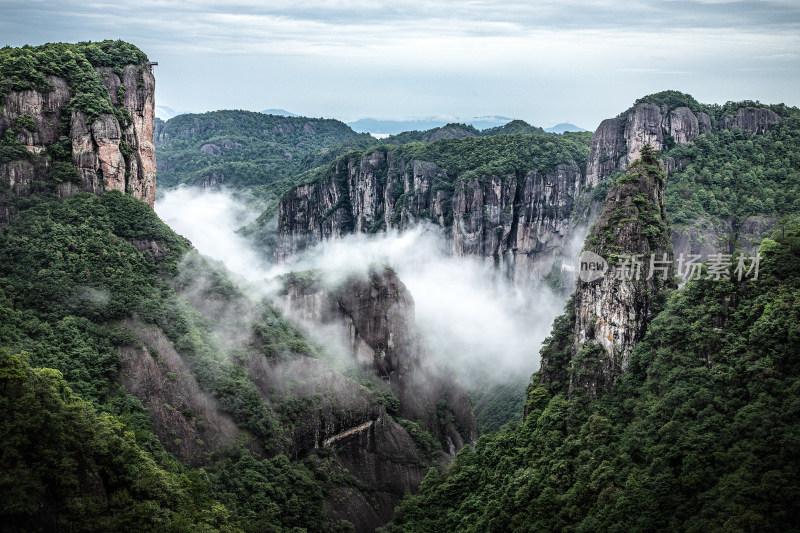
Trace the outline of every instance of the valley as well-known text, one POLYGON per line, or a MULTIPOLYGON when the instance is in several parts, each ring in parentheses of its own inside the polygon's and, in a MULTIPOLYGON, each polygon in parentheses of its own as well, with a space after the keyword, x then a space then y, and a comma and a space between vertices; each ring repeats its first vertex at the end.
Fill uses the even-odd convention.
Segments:
POLYGON ((672 89, 644 96, 591 132, 551 133, 520 120, 481 130, 462 123, 374 138, 337 120, 226 110, 156 119, 153 65, 144 52, 122 40, 0 49, 0 200, 0 476, 1 521, 13 531, 64 530, 248 531, 789 530, 800 521, 797 330, 800 233, 800 108, 749 101, 706 104, 672 89), (624 258, 726 255, 731 265, 740 254, 760 254, 758 277, 738 280, 732 268, 715 277, 641 279, 619 274, 624 258), (578 278, 581 251, 594 252, 614 267, 595 283, 578 278))

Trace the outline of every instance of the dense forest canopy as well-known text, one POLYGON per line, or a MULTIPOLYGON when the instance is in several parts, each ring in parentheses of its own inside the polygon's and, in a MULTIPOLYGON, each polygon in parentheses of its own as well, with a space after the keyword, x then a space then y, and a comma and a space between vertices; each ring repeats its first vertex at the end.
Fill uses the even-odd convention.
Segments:
POLYGON ((140 70, 148 60, 146 55, 134 45, 121 41, 106 40, 101 42, 84 42, 76 44, 54 43, 34 47, 26 46, 19 48, 6 47, 0 48, 0 78, 5 80, 5 90, 0 91, 0 108, 4 103, 8 91, 21 91, 33 89, 42 92, 52 91, 54 87, 48 76, 56 76, 66 79, 74 94, 67 108, 82 111, 90 118, 96 117, 103 113, 114 113, 114 108, 111 102, 108 91, 100 79, 100 75, 95 69, 99 67, 108 67, 121 76, 124 65, 135 64, 140 70))
POLYGON ((340 121, 331 119, 279 116, 247 111, 233 110, 176 116, 159 127, 156 134, 159 157, 159 185, 166 188, 180 184, 194 185, 204 183, 238 187, 267 185, 299 173, 307 168, 305 158, 314 152, 347 142, 363 143, 374 141, 369 135, 356 133, 340 121))
MULTIPOLYGON (((335 518, 331 504, 360 493, 366 508, 380 509, 385 495, 344 468, 334 448, 316 441, 304 448, 292 440, 299 429, 320 433, 331 420, 308 415, 330 409, 331 418, 350 416, 333 386, 311 396, 293 392, 307 384, 287 371, 283 391, 256 376, 299 363, 350 387, 348 395, 362 400, 360 416, 372 410, 398 428, 413 454, 375 456, 395 467, 430 469, 417 493, 404 499, 385 531, 650 531, 791 531, 800 521, 800 110, 746 101, 708 106, 677 90, 651 94, 635 102, 707 113, 714 127, 684 146, 667 139, 660 159, 674 165, 666 181, 665 208, 675 232, 725 226, 722 240, 736 260, 739 227, 757 218, 763 225, 758 276, 696 279, 662 293, 644 339, 634 348, 629 368, 604 395, 588 396, 570 389, 566 374, 574 369, 575 297, 568 301, 540 352, 557 372, 533 375, 526 389, 518 380, 473 398, 485 434, 448 464, 448 444, 418 421, 400 417, 401 402, 388 386, 333 357, 265 300, 247 297, 222 266, 204 258, 160 220, 146 203, 118 191, 56 195, 59 183, 78 180, 74 150, 67 136, 72 115, 83 113, 88 122, 110 113, 124 126, 131 119, 103 85, 103 73, 141 73, 150 66, 144 52, 122 40, 0 48, 0 111, 12 91, 52 92, 63 77, 71 93, 60 118, 59 141, 42 149, 43 181, 34 181, 29 195, 14 195, 11 177, 3 182, 4 205, 18 210, 0 229, 0 521, 7 530, 148 531, 353 531, 353 523, 335 518), (767 107, 783 119, 758 135, 718 126, 741 107, 767 107), (174 394, 174 400, 138 395, 124 385, 136 357, 152 382, 174 394), (164 428, 153 412, 162 411, 175 426, 164 428)), ((195 185, 249 189, 267 211, 243 233, 267 241, 274 237, 277 202, 292 187, 328 179, 340 163, 374 154, 432 163, 440 169, 432 189, 453 191, 466 180, 522 180, 530 172, 545 173, 563 165, 586 168, 592 133, 553 135, 519 120, 483 132, 461 123, 377 140, 335 120, 277 116, 241 110, 182 115, 155 125, 160 186, 195 185)), ((7 178, 14 164, 36 162, 19 137, 37 126, 31 115, 21 114, 8 124, 0 141, 0 165, 7 178)), ((582 198, 598 207, 610 186, 627 178, 617 173, 582 198)), ((443 395, 430 410, 435 423, 451 423, 443 395)), ((648 225, 666 240, 667 220, 648 225)), ((644 150, 646 162, 655 169, 655 154, 644 150)), ((389 191, 399 206, 405 191, 389 191)))
MULTIPOLYGON (((800 363, 798 356, 800 305, 800 228, 792 226, 763 241, 759 279, 697 280, 674 292, 634 352, 630 373, 617 382, 609 394, 593 401, 583 397, 568 397, 565 382, 541 382, 535 374, 528 389, 525 420, 480 438, 474 449, 466 447, 444 472, 430 471, 417 494, 404 500, 387 531, 473 531, 477 530, 640 531, 673 530, 698 531, 790 531, 800 523, 800 408, 800 363)), ((569 303, 542 350, 553 360, 567 357, 574 333, 574 312, 569 303)))

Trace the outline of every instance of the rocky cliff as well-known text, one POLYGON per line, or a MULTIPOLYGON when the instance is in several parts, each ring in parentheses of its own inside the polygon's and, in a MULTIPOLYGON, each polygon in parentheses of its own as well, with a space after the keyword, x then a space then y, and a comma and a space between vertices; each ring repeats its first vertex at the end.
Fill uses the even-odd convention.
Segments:
MULTIPOLYGON (((483 150, 480 144, 524 136, 505 135, 494 138, 441 140, 429 144, 427 150, 398 147, 356 152, 340 158, 323 171, 312 172, 305 183, 287 192, 279 205, 277 259, 283 261, 308 245, 352 232, 370 233, 387 229, 401 229, 425 219, 442 227, 455 255, 472 255, 484 258, 517 282, 538 281, 551 274, 575 228, 593 223, 597 205, 587 192, 640 157, 642 146, 649 145, 658 151, 693 142, 698 136, 726 129, 761 135, 783 119, 774 111, 750 102, 705 107, 690 96, 670 90, 643 98, 618 117, 603 121, 591 139, 587 155, 574 150, 565 158, 564 138, 525 135, 543 142, 522 145, 504 140, 499 149, 483 150), (510 150, 516 150, 514 165, 505 165, 510 150)), ((708 232, 725 233, 727 225, 723 220, 701 234, 688 230, 673 235, 675 249, 682 253, 708 252, 716 239, 708 232)), ((688 162, 667 157, 664 162, 665 172, 680 170, 688 162)), ((738 223, 744 229, 763 227, 763 220, 751 219, 738 223)))
MULTIPOLYGON (((616 377, 627 372, 633 347, 643 337, 650 319, 654 316, 659 295, 665 287, 673 286, 673 264, 672 249, 664 204, 665 176, 655 150, 647 144, 640 149, 641 158, 634 161, 627 170, 610 188, 598 220, 589 234, 581 259, 581 269, 574 300, 574 339, 568 362, 557 363, 567 368, 570 394, 580 391, 592 397, 610 389, 616 377)), ((546 381, 554 379, 555 363, 545 355, 542 361, 541 378, 546 381)))
POLYGON ((638 158, 642 147, 648 144, 658 151, 672 143, 685 144, 695 139, 698 135, 710 132, 712 128, 711 118, 707 113, 700 111, 695 113, 689 107, 681 106, 671 110, 665 104, 639 103, 626 111, 619 117, 605 120, 600 124, 593 137, 586 171, 588 183, 593 186, 601 182, 613 172, 624 169, 634 160, 638 158))
MULTIPOLYGON (((150 64, 142 52, 122 56, 117 64, 109 58, 115 53, 114 42, 102 49, 107 42, 96 45, 48 45, 18 52, 42 63, 36 68, 39 78, 27 80, 16 71, 0 101, 0 137, 4 148, 0 156, 0 222, 7 222, 16 212, 15 197, 24 197, 36 192, 53 191, 61 197, 68 197, 80 192, 100 193, 105 190, 118 190, 144 200, 152 206, 155 199, 156 161, 153 139, 154 119, 154 78, 150 64), (72 57, 75 68, 69 63, 60 64, 67 57, 72 57), (61 56, 66 49, 72 56, 61 56), (129 59, 136 63, 123 63, 129 59), (47 74, 48 70, 59 74, 47 74)), ((17 59, 13 49, 8 49, 0 60, 10 63, 17 59)))
POLYGON ((431 365, 431 357, 416 329, 413 297, 392 270, 371 271, 366 279, 356 276, 332 287, 318 278, 309 284, 307 275, 303 280, 295 274, 285 277, 283 308, 287 314, 312 324, 313 328, 327 327, 327 340, 338 335, 350 357, 380 387, 396 396, 399 402, 395 414, 404 419, 421 422, 423 427, 437 436, 442 449, 452 454, 477 438, 477 427, 470 402, 464 390, 431 365))
POLYGON ((431 153, 417 153, 405 148, 384 148, 342 157, 313 180, 292 190, 284 196, 279 207, 279 240, 275 258, 283 260, 310 244, 352 232, 369 233, 386 229, 404 229, 423 219, 443 227, 454 254, 479 256, 505 271, 509 277, 521 282, 539 280, 547 275, 575 228, 572 217, 581 203, 585 184, 585 140, 508 135, 481 139, 456 139, 431 143, 431 153), (472 155, 484 148, 479 143, 498 147, 483 160, 472 162, 457 159, 460 152, 470 150, 472 155), (513 165, 492 164, 508 157, 514 157, 513 165))
POLYGON ((597 129, 592 139, 586 172, 586 181, 591 186, 597 185, 612 173, 623 170, 640 155, 641 148, 648 144, 657 150, 667 149, 676 144, 688 144, 699 135, 709 133, 715 130, 737 128, 753 134, 761 134, 769 130, 770 126, 783 119, 772 110, 744 104, 731 110, 709 108, 708 111, 718 111, 721 116, 712 118, 694 99, 687 95, 681 95, 695 110, 685 105, 671 105, 641 101, 615 118, 604 120, 597 129))

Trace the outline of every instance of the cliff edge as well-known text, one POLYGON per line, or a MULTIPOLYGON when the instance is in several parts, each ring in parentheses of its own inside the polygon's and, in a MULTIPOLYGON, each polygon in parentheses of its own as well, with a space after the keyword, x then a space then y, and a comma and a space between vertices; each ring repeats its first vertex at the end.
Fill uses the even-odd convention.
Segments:
POLYGON ((36 47, 4 48, 0 51, 0 82, 6 86, 0 89, 0 223, 6 223, 17 213, 19 200, 35 193, 52 193, 65 198, 80 192, 100 193, 106 190, 118 190, 154 205, 156 183, 156 158, 153 140, 155 83, 150 61, 137 47, 121 41, 105 41, 100 43, 50 44, 36 47))

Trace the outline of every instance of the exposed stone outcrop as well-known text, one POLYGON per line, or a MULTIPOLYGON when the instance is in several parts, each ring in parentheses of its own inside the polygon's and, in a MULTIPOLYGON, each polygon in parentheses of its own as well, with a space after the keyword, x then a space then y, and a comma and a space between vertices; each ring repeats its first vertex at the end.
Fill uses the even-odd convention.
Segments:
POLYGON ((371 272, 368 279, 351 278, 333 288, 328 288, 320 281, 310 283, 291 276, 285 279, 284 309, 290 315, 314 324, 337 328, 353 360, 372 376, 377 385, 391 390, 399 400, 399 416, 411 420, 419 420, 430 431, 438 435, 443 448, 452 446, 456 451, 477 437, 477 427, 468 397, 459 386, 440 376, 435 369, 429 367, 430 357, 416 330, 414 323, 414 300, 392 270, 385 269, 381 272, 371 272), (444 400, 445 412, 439 413, 435 407, 444 400))
MULTIPOLYGON (((571 394, 581 391, 592 397, 609 389, 617 376, 627 372, 631 353, 636 343, 643 337, 654 311, 654 304, 660 291, 672 284, 672 250, 664 205, 665 173, 661 170, 656 151, 646 146, 641 148, 641 160, 637 160, 609 191, 599 219, 588 236, 582 261, 588 262, 591 257, 607 260, 610 266, 601 274, 590 276, 589 264, 582 266, 582 274, 577 283, 575 298, 575 333, 569 366, 569 389, 571 394)), ((547 376, 550 361, 542 360, 542 374, 547 376)))
POLYGON ((286 454, 294 458, 301 458, 324 446, 326 441, 341 433, 366 423, 372 422, 385 415, 385 410, 376 393, 366 389, 357 382, 332 369, 322 361, 304 356, 298 356, 278 364, 251 352, 247 362, 248 375, 263 393, 274 400, 279 411, 281 403, 285 398, 294 397, 304 400, 301 405, 295 407, 302 411, 288 435, 286 454))
POLYGON ((369 492, 337 488, 326 500, 327 515, 333 519, 344 519, 352 522, 356 531, 373 531, 390 520, 403 495, 416 492, 428 469, 428 460, 418 449, 408 433, 388 416, 381 416, 365 430, 359 431, 332 445, 333 455, 344 468, 358 476, 360 480, 373 489, 369 492))
MULTIPOLYGON (((152 206, 155 199, 156 175, 155 147, 153 142, 154 120, 154 79, 149 63, 139 65, 131 64, 124 66, 121 76, 110 68, 100 67, 95 70, 106 87, 112 105, 124 110, 131 119, 123 126, 114 114, 104 113, 91 120, 81 111, 65 109, 75 95, 65 78, 47 76, 53 91, 43 93, 36 90, 10 91, 0 112, 0 137, 10 128, 15 127, 17 140, 31 153, 31 159, 0 163, 0 184, 6 184, 10 193, 16 196, 28 196, 34 191, 34 181, 46 182, 53 163, 45 154, 48 147, 63 142, 71 152, 71 161, 77 171, 76 179, 53 184, 57 193, 64 198, 80 192, 100 193, 105 190, 118 190, 144 200, 152 206), (69 125, 68 131, 60 130, 62 121, 69 125), (16 127, 20 119, 25 121, 24 127, 16 127)), ((7 222, 16 211, 0 197, 0 222, 7 222)))
MULTIPOLYGON (((665 105, 658 105, 651 103, 638 103, 616 118, 604 120, 598 128, 593 137, 586 172, 587 185, 595 186, 615 171, 624 170, 631 162, 639 157, 641 148, 647 144, 659 150, 669 147, 672 143, 687 144, 691 142, 699 135, 710 133, 714 127, 710 116, 702 111, 693 111, 688 107, 683 106, 670 109, 665 105)), ((735 127, 752 134, 762 134, 768 130, 771 124, 782 121, 780 116, 771 109, 744 106, 737 109, 734 114, 723 116, 718 123, 718 128, 731 130, 735 127)))
MULTIPOLYGON (((354 522, 357 531, 373 531, 388 521, 394 508, 407 493, 415 491, 434 459, 395 418, 399 416, 418 421, 440 438, 442 448, 449 451, 449 443, 459 448, 478 437, 468 398, 460 388, 427 377, 416 365, 423 353, 414 349, 420 344, 413 332, 413 300, 393 272, 387 271, 366 279, 348 279, 335 290, 325 290, 314 275, 287 275, 285 304, 307 321, 314 321, 312 329, 325 334, 316 338, 325 343, 331 356, 338 336, 347 347, 360 351, 364 363, 357 373, 353 365, 308 356, 302 347, 295 351, 290 343, 277 349, 274 329, 261 327, 278 317, 237 292, 214 267, 195 254, 187 254, 172 285, 208 323, 213 324, 219 347, 239 365, 271 408, 276 423, 276 438, 271 451, 282 453, 294 460, 320 461, 320 467, 359 481, 332 487, 325 500, 329 516, 354 522), (448 402, 448 409, 437 408, 440 398, 448 402), (408 380, 418 377, 425 387, 408 380)), ((250 444, 258 454, 264 452, 254 440, 250 444)), ((150 356, 138 350, 137 357, 150 356)), ((446 459, 445 451, 435 458, 446 459)))
POLYGON ((746 132, 757 134, 762 134, 769 130, 771 125, 782 120, 780 116, 770 109, 750 107, 742 107, 737 110, 735 115, 730 115, 723 117, 721 124, 721 128, 730 130, 736 127, 746 132))
POLYGON ((275 255, 278 260, 284 260, 308 245, 352 232, 365 233, 391 228, 402 230, 421 220, 430 220, 443 227, 455 254, 478 256, 506 271, 508 276, 522 283, 540 279, 550 273, 553 264, 574 230, 572 216, 585 184, 583 169, 577 162, 558 164, 546 172, 534 170, 522 174, 494 175, 456 179, 453 186, 442 186, 442 179, 449 171, 429 161, 403 159, 390 150, 375 150, 362 156, 339 159, 322 180, 297 187, 284 196, 279 207, 279 240, 275 255))
POLYGON ((673 250, 676 257, 692 254, 708 257, 712 254, 731 252, 730 246, 734 241, 742 251, 749 254, 755 253, 766 232, 775 225, 775 218, 764 216, 753 216, 745 218, 737 223, 733 219, 719 220, 711 220, 703 219, 695 221, 692 225, 679 228, 673 228, 671 235, 673 250))
POLYGON ((233 443, 241 434, 235 423, 218 409, 214 400, 202 390, 186 364, 163 332, 134 321, 129 321, 124 324, 144 346, 123 346, 118 349, 121 361, 120 383, 148 409, 155 433, 166 449, 193 465, 201 465, 207 463, 208 455, 222 446, 233 443))
POLYGON ((156 241, 152 239, 132 239, 129 241, 139 252, 147 252, 153 259, 156 263, 160 262, 169 254, 170 250, 164 247, 156 241))
POLYGON ((586 181, 591 186, 595 186, 615 171, 622 170, 639 157, 641 148, 648 144, 658 150, 665 147, 668 139, 675 143, 686 144, 694 140, 698 135, 710 132, 712 128, 711 118, 704 112, 695 113, 687 107, 679 107, 669 110, 665 104, 660 106, 650 103, 640 103, 627 110, 620 117, 604 120, 593 136, 586 173, 586 181))

